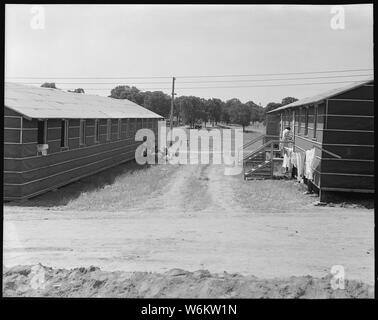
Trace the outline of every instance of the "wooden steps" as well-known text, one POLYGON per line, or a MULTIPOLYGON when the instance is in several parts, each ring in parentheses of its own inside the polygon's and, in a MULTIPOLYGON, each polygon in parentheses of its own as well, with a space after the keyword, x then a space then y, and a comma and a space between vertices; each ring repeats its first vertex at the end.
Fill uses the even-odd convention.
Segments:
POLYGON ((259 179, 272 179, 273 177, 272 171, 273 167, 273 159, 275 155, 279 153, 279 141, 274 140, 270 140, 265 142, 265 135, 243 145, 243 156, 244 178, 246 180, 259 179), (261 144, 255 147, 255 151, 250 150, 257 141, 261 144))
POLYGON ((249 170, 245 173, 245 178, 246 180, 259 179, 270 179, 271 177, 271 170, 272 162, 271 160, 267 160, 262 163, 259 164, 255 167, 249 170))

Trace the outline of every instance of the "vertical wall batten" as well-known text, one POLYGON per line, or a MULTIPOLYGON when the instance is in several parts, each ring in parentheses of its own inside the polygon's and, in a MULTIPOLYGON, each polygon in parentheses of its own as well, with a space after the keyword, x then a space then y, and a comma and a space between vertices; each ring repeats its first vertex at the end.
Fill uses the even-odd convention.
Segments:
POLYGON ((22 145, 23 140, 22 142, 23 136, 23 117, 20 117, 20 142, 22 145))

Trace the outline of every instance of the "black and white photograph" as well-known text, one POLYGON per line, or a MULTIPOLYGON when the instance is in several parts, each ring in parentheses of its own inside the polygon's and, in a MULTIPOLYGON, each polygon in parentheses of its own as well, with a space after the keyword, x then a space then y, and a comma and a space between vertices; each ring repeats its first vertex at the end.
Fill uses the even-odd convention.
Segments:
POLYGON ((374 199, 375 195, 374 144, 374 67, 373 4, 238 4, 8 4, 4 5, 3 211, 2 298, 77 298, 154 299, 137 309, 135 314, 153 316, 157 319, 174 318, 182 314, 200 317, 206 315, 237 316, 239 311, 233 299, 375 299, 374 199), (169 299, 217 299, 218 303, 186 303, 184 307, 163 307, 154 301, 169 303, 169 299))

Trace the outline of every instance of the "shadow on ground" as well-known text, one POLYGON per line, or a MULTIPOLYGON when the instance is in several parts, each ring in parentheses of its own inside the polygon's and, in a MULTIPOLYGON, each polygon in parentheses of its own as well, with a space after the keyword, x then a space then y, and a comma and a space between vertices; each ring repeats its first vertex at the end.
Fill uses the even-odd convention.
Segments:
POLYGON ((115 167, 103 171, 94 175, 89 176, 54 190, 27 200, 21 201, 6 202, 6 206, 31 207, 50 207, 65 206, 71 201, 78 198, 83 192, 90 192, 104 187, 104 186, 113 184, 117 178, 125 174, 129 174, 138 171, 147 169, 150 165, 139 165, 134 160, 129 162, 121 164, 115 167))
POLYGON ((369 209, 374 209, 374 194, 354 193, 337 192, 333 192, 329 197, 327 206, 333 206, 351 208, 356 208, 363 207, 369 209))

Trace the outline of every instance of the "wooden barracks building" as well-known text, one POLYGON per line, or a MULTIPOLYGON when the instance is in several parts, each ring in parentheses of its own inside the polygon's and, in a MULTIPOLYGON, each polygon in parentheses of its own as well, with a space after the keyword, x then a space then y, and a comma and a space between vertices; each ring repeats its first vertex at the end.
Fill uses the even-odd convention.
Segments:
POLYGON ((137 130, 141 128, 149 128, 154 130, 157 138, 158 121, 163 117, 126 99, 119 100, 100 96, 66 92, 56 89, 36 87, 9 83, 5 83, 4 120, 4 200, 19 200, 35 196, 121 163, 134 159, 136 147, 142 142, 136 142, 134 138, 137 130))
POLYGON ((279 136, 285 126, 290 126, 293 131, 294 141, 294 151, 304 152, 315 147, 315 165, 313 182, 320 192, 320 201, 327 201, 327 195, 334 191, 348 192, 375 193, 374 172, 374 79, 356 83, 337 89, 331 90, 315 96, 303 99, 276 109, 267 114, 267 136, 279 136))

